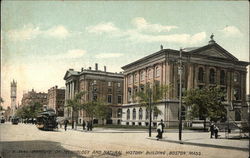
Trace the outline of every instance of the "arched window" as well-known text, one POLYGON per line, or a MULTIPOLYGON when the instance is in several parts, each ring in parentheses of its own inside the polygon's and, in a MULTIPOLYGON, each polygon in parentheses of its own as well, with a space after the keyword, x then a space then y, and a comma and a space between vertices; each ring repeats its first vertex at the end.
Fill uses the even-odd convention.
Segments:
POLYGON ((158 114, 155 110, 153 113, 153 119, 155 119, 156 120, 158 116, 158 114))
POLYGON ((160 68, 157 66, 155 70, 155 76, 158 77, 160 76, 160 68))
POLYGON ((140 76, 140 80, 143 81, 144 81, 145 78, 144 71, 141 71, 140 76))
POLYGON ((130 120, 130 109, 128 109, 127 112, 127 120, 130 120))
POLYGON ((200 67, 198 71, 198 81, 201 83, 205 82, 204 81, 204 71, 202 67, 200 67))
POLYGON ((151 79, 152 77, 152 72, 150 68, 148 71, 148 78, 151 79))
POLYGON ((143 115, 143 111, 141 107, 139 110, 139 120, 142 120, 143 115))
POLYGON ((209 78, 209 83, 211 84, 215 84, 215 70, 214 69, 210 69, 209 78))
POLYGON ((134 77, 134 81, 136 84, 138 80, 137 79, 137 73, 135 73, 134 77))
POLYGON ((226 71, 222 70, 220 72, 220 84, 223 85, 225 84, 225 78, 226 74, 225 76, 225 72, 226 71))
POLYGON ((133 120, 137 119, 136 118, 136 109, 134 107, 133 112, 133 120))

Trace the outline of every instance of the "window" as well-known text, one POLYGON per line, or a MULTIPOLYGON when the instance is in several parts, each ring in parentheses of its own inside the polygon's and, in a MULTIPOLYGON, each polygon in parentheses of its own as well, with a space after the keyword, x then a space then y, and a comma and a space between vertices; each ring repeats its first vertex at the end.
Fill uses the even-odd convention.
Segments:
POLYGON ((97 94, 93 94, 93 100, 96 101, 97 101, 97 94))
POLYGON ((154 114, 153 119, 157 119, 158 115, 158 114, 155 110, 153 113, 153 116, 154 114))
POLYGON ((127 112, 127 120, 131 119, 130 118, 130 109, 128 109, 127 112))
POLYGON ((109 87, 112 86, 112 82, 108 82, 108 85, 109 87))
POLYGON ((139 120, 142 120, 143 115, 143 111, 141 107, 139 110, 139 120))
POLYGON ((132 75, 129 75, 128 78, 128 84, 131 84, 132 82, 132 75))
POLYGON ((240 78, 238 73, 234 73, 234 82, 239 82, 240 78))
POLYGON ((240 109, 235 109, 235 121, 241 121, 241 114, 240 109))
POLYGON ((146 119, 149 119, 149 111, 150 110, 146 109, 146 119))
POLYGON ((225 72, 226 71, 222 70, 220 72, 220 83, 221 85, 225 85, 225 78, 226 74, 225 76, 225 72))
POLYGON ((94 85, 97 83, 95 79, 93 82, 94 85))
POLYGON ((134 76, 134 82, 137 83, 138 82, 137 77, 137 72, 134 76))
POLYGON ((140 74, 140 80, 143 81, 145 80, 145 75, 143 70, 140 74))
POLYGON ((152 77, 152 72, 150 68, 148 71, 148 78, 151 79, 152 77))
POLYGON ((201 83, 205 82, 204 81, 204 71, 202 67, 200 67, 198 71, 198 81, 201 83))
POLYGON ((140 85, 140 91, 142 91, 143 93, 144 89, 144 85, 140 85))
POLYGON ((112 103, 112 95, 108 95, 108 103, 112 103))
POLYGON ((122 96, 118 96, 118 104, 121 104, 122 102, 122 96))
POLYGON ((112 93, 112 89, 110 88, 108 88, 108 93, 112 93))
POLYGON ((122 109, 120 107, 117 111, 117 117, 120 118, 122 117, 122 109))
POLYGON ((160 75, 160 69, 157 65, 155 75, 157 77, 161 76, 160 75))
POLYGON ((136 118, 136 109, 134 107, 133 112, 133 120, 137 119, 136 118))
POLYGON ((240 88, 234 88, 234 100, 241 100, 240 88))
POLYGON ((117 87, 121 87, 121 83, 119 81, 117 84, 117 87))
POLYGON ((215 74, 215 70, 214 69, 210 69, 209 78, 209 83, 211 84, 215 84, 215 78, 216 78, 215 74))

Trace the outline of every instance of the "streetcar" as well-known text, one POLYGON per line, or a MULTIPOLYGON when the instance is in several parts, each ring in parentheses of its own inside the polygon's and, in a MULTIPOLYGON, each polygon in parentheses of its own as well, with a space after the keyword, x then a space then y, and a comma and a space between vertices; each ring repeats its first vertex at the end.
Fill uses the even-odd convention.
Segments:
POLYGON ((45 130, 52 130, 56 128, 58 124, 56 120, 57 120, 57 116, 54 110, 53 109, 49 109, 47 110, 42 112, 37 116, 36 121, 36 125, 38 129, 45 130))

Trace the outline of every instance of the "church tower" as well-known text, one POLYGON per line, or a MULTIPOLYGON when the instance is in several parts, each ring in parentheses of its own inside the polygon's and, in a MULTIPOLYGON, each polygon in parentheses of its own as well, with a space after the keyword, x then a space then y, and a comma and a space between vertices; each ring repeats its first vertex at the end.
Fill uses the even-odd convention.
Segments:
POLYGON ((15 82, 14 79, 11 83, 11 97, 10 95, 11 99, 11 116, 13 117, 15 113, 16 109, 16 98, 17 86, 17 82, 15 82))

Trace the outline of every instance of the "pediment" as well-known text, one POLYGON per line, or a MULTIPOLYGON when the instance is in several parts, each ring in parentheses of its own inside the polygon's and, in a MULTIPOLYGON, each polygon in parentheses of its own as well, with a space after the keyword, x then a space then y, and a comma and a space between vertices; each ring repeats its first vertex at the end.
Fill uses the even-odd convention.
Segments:
POLYGON ((199 49, 194 53, 197 54, 202 55, 214 58, 218 58, 223 59, 234 61, 238 61, 239 60, 230 53, 217 44, 212 46, 206 47, 202 48, 204 49, 199 49))

